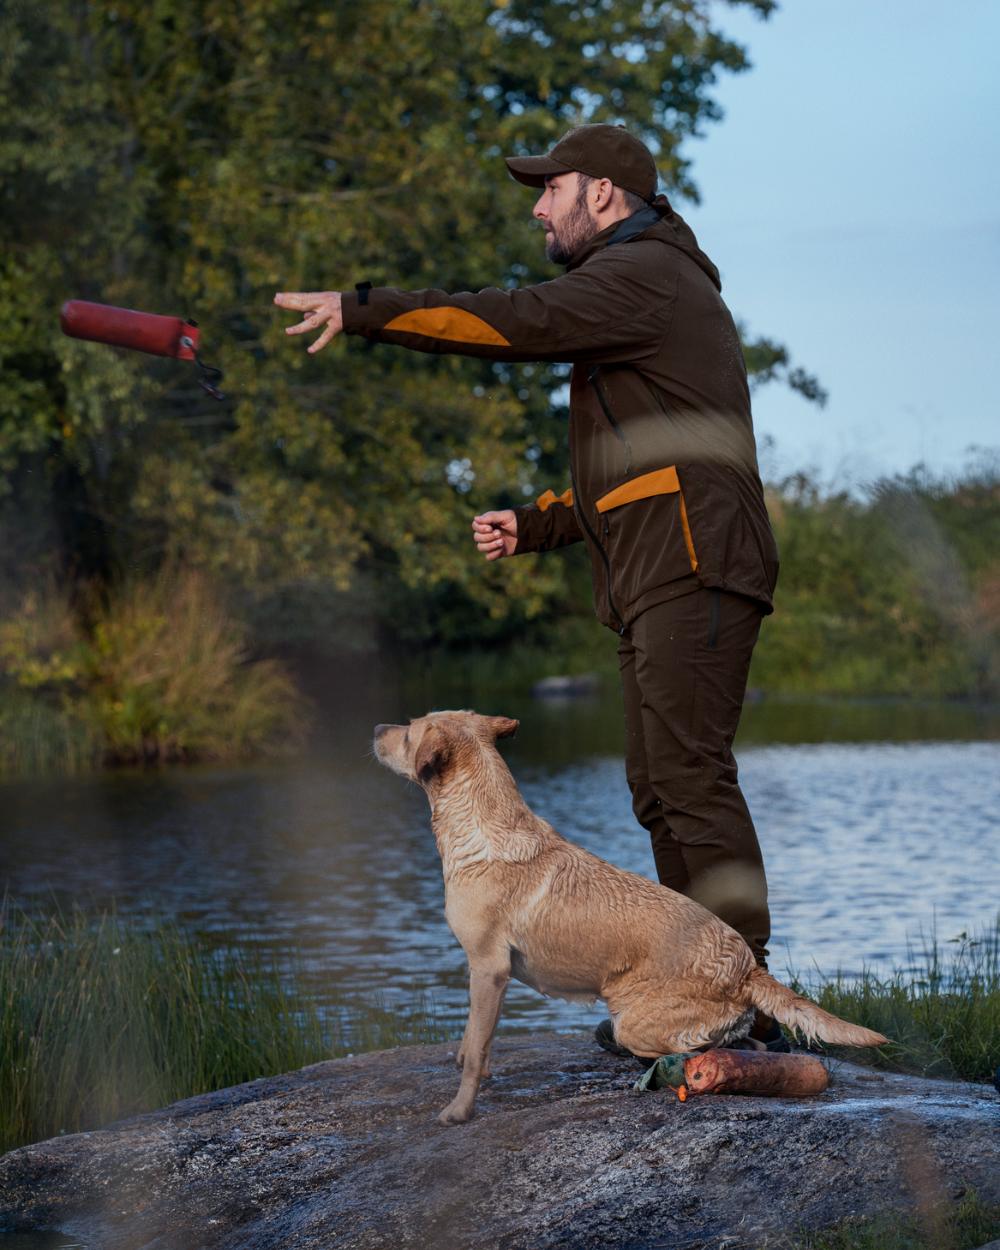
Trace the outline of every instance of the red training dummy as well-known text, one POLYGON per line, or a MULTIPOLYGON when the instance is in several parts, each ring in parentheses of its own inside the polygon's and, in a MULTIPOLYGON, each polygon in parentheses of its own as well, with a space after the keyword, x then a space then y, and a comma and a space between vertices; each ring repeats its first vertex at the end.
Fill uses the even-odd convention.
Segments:
POLYGON ((62 306, 59 323, 65 335, 152 354, 194 361, 199 373, 199 383, 206 392, 217 400, 225 397, 215 384, 223 377, 221 371, 204 363, 199 356, 200 331, 195 323, 180 318, 148 313, 81 300, 69 300, 62 306))
POLYGON ((63 305, 60 317, 61 328, 68 336, 100 342, 158 355, 194 360, 201 333, 196 326, 179 318, 142 312, 80 300, 70 300, 63 305))

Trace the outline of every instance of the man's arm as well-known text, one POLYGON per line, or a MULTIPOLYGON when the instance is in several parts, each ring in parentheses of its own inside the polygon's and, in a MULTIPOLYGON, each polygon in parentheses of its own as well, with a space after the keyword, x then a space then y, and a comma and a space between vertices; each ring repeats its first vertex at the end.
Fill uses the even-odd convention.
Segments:
POLYGON ((431 289, 412 292, 363 286, 353 293, 320 292, 277 295, 275 303, 307 314, 301 323, 288 329, 290 335, 326 328, 310 351, 318 351, 340 330, 425 352, 452 353, 515 361, 539 360, 620 362, 637 360, 656 350, 667 328, 674 292, 663 280, 662 268, 651 264, 650 249, 662 246, 654 241, 641 241, 604 250, 581 267, 551 281, 520 289, 454 293, 431 289))
POLYGON ((547 490, 532 504, 514 509, 517 519, 517 541, 514 554, 552 550, 583 540, 584 536, 577 521, 574 510, 572 490, 568 489, 558 498, 552 490, 547 490))
POLYGON ((479 552, 488 560, 493 561, 508 556, 531 552, 551 550, 582 540, 583 535, 577 523, 572 504, 572 491, 568 490, 559 498, 549 489, 534 504, 481 514, 472 519, 473 539, 479 552))
POLYGON ((579 527, 573 510, 570 490, 558 499, 548 490, 540 499, 545 502, 549 496, 553 502, 537 503, 479 515, 472 520, 473 538, 480 553, 488 560, 495 560, 507 556, 552 550, 583 540, 583 534, 579 527))

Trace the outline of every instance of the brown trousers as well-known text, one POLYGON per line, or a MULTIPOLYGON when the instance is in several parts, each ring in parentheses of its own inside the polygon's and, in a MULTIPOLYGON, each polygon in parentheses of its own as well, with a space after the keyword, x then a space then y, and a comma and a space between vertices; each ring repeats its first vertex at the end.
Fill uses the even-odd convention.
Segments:
POLYGON ((649 832, 659 881, 703 904, 741 934, 760 963, 765 965, 770 929, 765 872, 755 829, 739 785, 732 744, 742 709, 750 661, 762 619, 760 606, 746 597, 712 589, 701 588, 645 610, 620 639, 619 660, 625 707, 627 775, 637 820, 649 832))

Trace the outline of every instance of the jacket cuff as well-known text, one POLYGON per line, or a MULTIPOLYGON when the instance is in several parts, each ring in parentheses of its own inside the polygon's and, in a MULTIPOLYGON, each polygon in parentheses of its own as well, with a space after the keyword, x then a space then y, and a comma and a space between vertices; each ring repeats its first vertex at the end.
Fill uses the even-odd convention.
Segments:
POLYGON ((516 555, 543 550, 549 526, 544 515, 536 505, 532 504, 513 508, 517 521, 517 539, 513 554, 516 555))
POLYGON ((384 311, 379 311, 377 302, 371 301, 372 287, 367 283, 357 284, 355 292, 342 292, 342 315, 344 332, 349 333, 360 334, 379 329, 384 322, 384 311))
POLYGON ((572 506, 557 500, 555 506, 547 502, 547 497, 555 498, 549 490, 541 498, 542 507, 538 503, 513 509, 517 518, 517 541, 513 555, 529 552, 553 550, 583 540, 583 535, 576 521, 572 506))

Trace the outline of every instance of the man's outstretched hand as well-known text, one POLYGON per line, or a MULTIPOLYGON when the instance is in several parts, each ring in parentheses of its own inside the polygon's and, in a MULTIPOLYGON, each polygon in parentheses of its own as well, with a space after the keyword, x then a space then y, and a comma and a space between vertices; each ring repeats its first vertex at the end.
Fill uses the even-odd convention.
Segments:
POLYGON ((488 560, 494 560, 513 554, 517 540, 517 521, 516 514, 512 509, 490 512, 474 517, 472 524, 474 541, 479 551, 488 560))
POLYGON ((319 338, 308 347, 309 354, 318 352, 343 330, 341 293, 334 291, 320 292, 279 293, 274 296, 274 303, 280 307, 306 314, 301 322, 285 329, 286 335, 298 335, 326 326, 319 338))

